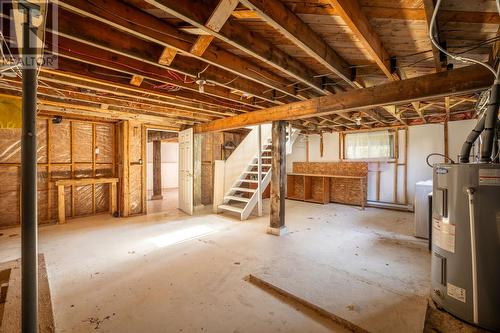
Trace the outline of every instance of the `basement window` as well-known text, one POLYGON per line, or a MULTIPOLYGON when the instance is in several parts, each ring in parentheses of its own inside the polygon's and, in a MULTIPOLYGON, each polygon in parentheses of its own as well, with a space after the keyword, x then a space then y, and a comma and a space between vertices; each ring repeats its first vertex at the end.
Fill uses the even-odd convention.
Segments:
POLYGON ((345 159, 352 160, 381 160, 394 159, 395 155, 394 132, 386 131, 374 131, 372 132, 350 133, 345 134, 344 145, 345 159))

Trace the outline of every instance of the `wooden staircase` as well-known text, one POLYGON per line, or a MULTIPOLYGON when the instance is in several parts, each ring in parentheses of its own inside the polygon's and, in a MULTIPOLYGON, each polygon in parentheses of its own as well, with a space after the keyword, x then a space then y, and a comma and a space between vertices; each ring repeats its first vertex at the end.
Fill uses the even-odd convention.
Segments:
MULTIPOLYGON (((239 214, 241 220, 246 220, 254 209, 259 200, 258 183, 259 154, 257 154, 240 175, 240 176, 231 187, 229 191, 225 194, 223 203, 218 206, 219 210, 233 212, 239 214), (258 184, 253 189, 252 184, 258 184)), ((262 147, 260 154, 261 166, 261 178, 262 176, 261 185, 262 192, 267 187, 271 179, 271 140, 269 139, 262 147)))

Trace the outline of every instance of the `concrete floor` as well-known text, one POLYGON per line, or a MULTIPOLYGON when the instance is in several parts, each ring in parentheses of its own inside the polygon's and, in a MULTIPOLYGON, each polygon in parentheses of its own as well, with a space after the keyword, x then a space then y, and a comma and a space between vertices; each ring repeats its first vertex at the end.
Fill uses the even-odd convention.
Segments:
POLYGON ((171 213, 176 214, 178 205, 178 188, 167 188, 169 189, 164 188, 162 191, 163 200, 151 200, 152 194, 153 196, 153 191, 148 191, 147 198, 148 198, 147 203, 147 210, 148 214, 152 214, 164 212, 165 213, 171 213))
MULTIPOLYGON (((412 214, 371 208, 362 211, 355 207, 332 204, 318 205, 287 200, 287 222, 289 233, 281 238, 265 234, 268 216, 241 222, 227 215, 200 215, 192 217, 170 212, 126 219, 114 219, 106 215, 72 220, 65 225, 40 227, 40 250, 45 256, 53 300, 57 332, 171 332, 347 332, 342 328, 283 300, 243 280, 249 274, 254 274, 372 332, 422 332, 427 296, 430 285, 429 277, 430 257, 425 243, 412 237, 412 214)), ((20 256, 19 229, 0 230, 0 261, 10 260, 20 256)))

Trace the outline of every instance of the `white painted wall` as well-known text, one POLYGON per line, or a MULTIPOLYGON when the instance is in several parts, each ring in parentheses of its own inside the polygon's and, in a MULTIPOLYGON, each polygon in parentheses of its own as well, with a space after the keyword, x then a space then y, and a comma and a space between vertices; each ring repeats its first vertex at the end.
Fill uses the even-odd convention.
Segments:
MULTIPOLYGON (((407 187, 409 203, 413 203, 416 182, 432 178, 432 169, 426 165, 426 156, 433 152, 444 153, 444 126, 440 124, 424 124, 426 125, 410 126, 408 131, 409 135, 408 158, 408 179, 407 187)), ((339 160, 339 133, 324 133, 324 156, 320 157, 319 143, 320 139, 319 135, 309 135, 309 162, 334 162, 339 160)), ((474 126, 477 120, 454 121, 449 123, 449 153, 451 158, 456 160, 463 142, 470 131, 474 126)), ((392 202, 394 197, 394 184, 395 164, 380 163, 380 201, 392 202)), ((292 154, 287 156, 287 171, 291 173, 293 161, 306 161, 306 141, 301 135, 294 145, 292 154)), ((376 200, 376 174, 378 167, 377 163, 369 163, 368 188, 368 200, 376 200)), ((404 166, 398 166, 398 202, 404 202, 404 166)), ((399 130, 399 148, 400 154, 398 163, 404 163, 405 131, 399 130)), ((439 157, 431 160, 435 162, 443 161, 439 157)))
MULTIPOLYGON (((410 202, 413 203, 416 182, 426 180, 432 179, 432 170, 426 163, 426 159, 427 155, 434 152, 444 154, 444 126, 441 124, 425 124, 427 125, 409 126, 409 140, 408 163, 408 193, 410 202)), ((442 158, 437 157, 430 160, 431 162, 443 162, 442 158)), ((451 133, 449 137, 451 138, 451 133)))
MULTIPOLYGON (((161 172, 162 176, 162 188, 178 188, 178 168, 179 148, 179 144, 170 142, 162 142, 161 146, 162 168, 161 172)), ((147 190, 152 192, 153 186, 153 175, 152 177, 153 169, 153 143, 148 141, 147 146, 147 190)))

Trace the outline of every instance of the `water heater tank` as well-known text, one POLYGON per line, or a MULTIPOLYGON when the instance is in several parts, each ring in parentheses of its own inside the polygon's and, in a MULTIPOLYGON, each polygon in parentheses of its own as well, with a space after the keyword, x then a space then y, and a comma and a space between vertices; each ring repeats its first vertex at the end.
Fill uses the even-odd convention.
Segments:
POLYGON ((500 332, 500 164, 439 164, 434 166, 433 185, 432 236, 432 298, 438 306, 465 321, 483 328, 500 332))

